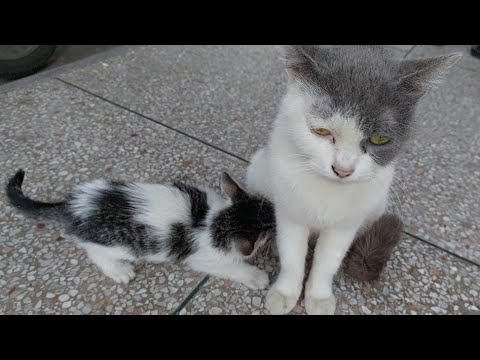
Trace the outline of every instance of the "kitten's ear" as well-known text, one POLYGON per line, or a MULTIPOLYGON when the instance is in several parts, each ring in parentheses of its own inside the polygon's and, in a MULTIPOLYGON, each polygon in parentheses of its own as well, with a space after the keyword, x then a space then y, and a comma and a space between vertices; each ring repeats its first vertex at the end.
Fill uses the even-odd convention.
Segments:
POLYGON ((223 193, 229 198, 233 200, 233 199, 237 198, 241 195, 245 193, 244 192, 241 188, 232 178, 228 173, 224 172, 222 173, 221 182, 221 188, 223 193))
POLYGON ((461 53, 454 53, 449 55, 439 57, 424 59, 405 60, 400 63, 400 71, 399 86, 414 96, 421 97, 434 85, 440 81, 443 76, 445 76, 449 69, 458 62, 462 55, 461 53))
POLYGON ((251 242, 245 239, 235 239, 236 247, 237 248, 239 252, 240 251, 242 255, 247 256, 251 255, 254 250, 254 244, 251 242))

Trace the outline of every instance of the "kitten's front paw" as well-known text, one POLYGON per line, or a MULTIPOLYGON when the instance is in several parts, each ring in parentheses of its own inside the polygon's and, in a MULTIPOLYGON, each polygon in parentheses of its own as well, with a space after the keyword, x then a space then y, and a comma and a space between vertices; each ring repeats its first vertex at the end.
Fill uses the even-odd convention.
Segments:
POLYGON ((272 287, 267 294, 266 298, 265 305, 272 315, 281 315, 289 313, 295 306, 298 300, 298 296, 289 296, 285 295, 280 292, 274 287, 272 287))
POLYGON ((258 290, 265 289, 269 284, 269 277, 267 273, 266 272, 255 268, 251 270, 249 274, 243 282, 245 285, 252 289, 258 290))
POLYGON ((307 314, 312 315, 334 315, 336 307, 336 300, 333 295, 325 299, 321 299, 306 295, 305 300, 305 307, 307 314))
POLYGON ((115 282, 127 284, 135 277, 135 273, 134 266, 129 263, 119 262, 112 265, 108 270, 104 269, 105 275, 106 275, 114 280, 115 282))

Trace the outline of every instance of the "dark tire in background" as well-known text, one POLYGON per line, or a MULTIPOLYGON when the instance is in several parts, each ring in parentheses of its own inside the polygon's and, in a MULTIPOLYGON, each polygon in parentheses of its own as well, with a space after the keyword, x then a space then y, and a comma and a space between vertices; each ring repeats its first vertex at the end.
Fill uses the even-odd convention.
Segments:
POLYGON ((472 56, 476 57, 476 58, 480 59, 480 45, 474 45, 476 46, 472 46, 471 51, 472 56))
POLYGON ((33 74, 47 65, 56 48, 56 45, 0 45, 0 78, 11 80, 16 79, 33 74))

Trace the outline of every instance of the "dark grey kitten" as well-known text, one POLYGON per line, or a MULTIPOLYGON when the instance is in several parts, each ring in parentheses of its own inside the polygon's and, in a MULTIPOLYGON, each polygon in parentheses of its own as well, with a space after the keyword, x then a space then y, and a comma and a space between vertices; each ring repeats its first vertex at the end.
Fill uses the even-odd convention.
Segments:
POLYGON ((249 195, 225 172, 222 177, 222 189, 229 200, 224 199, 211 190, 198 188, 180 183, 165 184, 126 183, 98 180, 76 186, 65 201, 48 203, 32 200, 23 194, 22 185, 25 173, 20 169, 9 181, 6 190, 10 202, 25 214, 61 220, 68 226, 68 231, 78 240, 78 244, 86 250, 90 259, 108 276, 118 282, 128 283, 135 275, 133 263, 142 260, 157 263, 172 261, 187 264, 194 270, 241 282, 254 289, 263 289, 269 284, 267 273, 244 262, 260 244, 271 236, 275 228, 274 210, 270 202, 260 197, 249 195))

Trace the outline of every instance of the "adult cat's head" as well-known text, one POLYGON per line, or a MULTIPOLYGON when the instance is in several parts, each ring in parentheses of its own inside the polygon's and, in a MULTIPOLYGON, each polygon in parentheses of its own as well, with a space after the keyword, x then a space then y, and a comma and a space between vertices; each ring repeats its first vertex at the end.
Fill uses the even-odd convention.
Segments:
POLYGON ((436 58, 408 60, 393 60, 385 49, 379 46, 346 46, 329 48, 312 45, 285 46, 286 67, 289 76, 288 91, 283 103, 280 116, 287 121, 281 125, 286 131, 308 170, 323 177, 342 182, 357 182, 369 180, 382 168, 392 163, 410 134, 415 107, 418 101, 434 83, 446 73, 460 58, 462 54, 453 54, 436 58))

